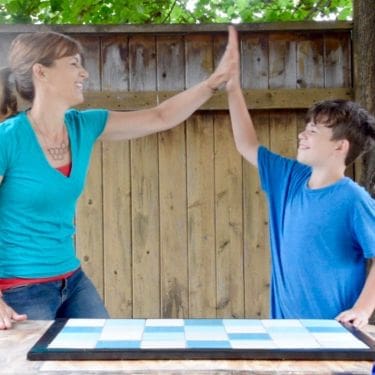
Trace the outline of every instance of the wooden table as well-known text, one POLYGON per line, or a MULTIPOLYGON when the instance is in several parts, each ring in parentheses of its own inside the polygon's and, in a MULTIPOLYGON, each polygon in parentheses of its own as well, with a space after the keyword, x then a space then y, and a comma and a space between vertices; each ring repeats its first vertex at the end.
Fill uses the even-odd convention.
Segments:
MULTIPOLYGON (((65 374, 166 374, 192 374, 196 375, 219 374, 266 374, 270 375, 279 374, 304 374, 308 375, 341 374, 370 375, 373 365, 370 361, 282 361, 248 360, 157 360, 113 361, 28 361, 25 356, 29 350, 50 325, 51 321, 26 321, 15 325, 13 329, 5 331, 0 331, 0 374, 49 374, 54 375, 65 374)), ((367 326, 366 331, 375 333, 375 326, 367 326)))

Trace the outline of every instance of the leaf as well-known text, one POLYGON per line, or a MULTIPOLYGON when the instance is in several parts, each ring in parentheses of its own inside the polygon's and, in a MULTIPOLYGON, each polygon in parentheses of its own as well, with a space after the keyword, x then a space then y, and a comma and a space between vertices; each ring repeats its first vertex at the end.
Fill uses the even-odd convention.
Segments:
POLYGON ((230 22, 236 20, 242 22, 275 22, 297 20, 311 20, 319 16, 334 14, 337 19, 350 19, 352 15, 352 0, 235 0, 196 0, 194 9, 188 6, 190 4, 188 0, 77 0, 2 0, 0 7, 0 22, 5 23, 26 22, 60 24, 119 24, 130 23, 135 24, 158 23, 207 23, 230 22))

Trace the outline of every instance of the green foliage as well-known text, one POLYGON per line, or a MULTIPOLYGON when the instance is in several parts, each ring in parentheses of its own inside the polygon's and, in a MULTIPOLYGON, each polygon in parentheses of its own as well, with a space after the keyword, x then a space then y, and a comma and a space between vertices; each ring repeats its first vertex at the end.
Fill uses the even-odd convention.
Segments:
POLYGON ((63 24, 144 24, 150 23, 157 24, 190 23, 260 22, 324 19, 346 20, 351 18, 352 12, 352 0, 70 0, 0 0, 0 23, 30 23, 63 24))

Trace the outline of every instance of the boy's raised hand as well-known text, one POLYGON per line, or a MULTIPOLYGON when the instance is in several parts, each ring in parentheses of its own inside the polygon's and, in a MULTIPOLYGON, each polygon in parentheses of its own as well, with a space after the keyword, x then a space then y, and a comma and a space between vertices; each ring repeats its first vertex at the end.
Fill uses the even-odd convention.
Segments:
POLYGON ((228 84, 228 81, 232 80, 237 71, 239 76, 239 60, 238 43, 238 39, 237 32, 233 26, 228 26, 228 40, 226 48, 224 53, 217 67, 207 81, 208 85, 214 90, 218 89, 222 84, 228 84))
POLYGON ((227 91, 231 91, 232 89, 240 87, 240 57, 239 48, 238 35, 236 30, 233 26, 229 26, 229 39, 227 49, 230 50, 231 62, 228 72, 229 74, 229 79, 227 80, 226 89, 227 91))

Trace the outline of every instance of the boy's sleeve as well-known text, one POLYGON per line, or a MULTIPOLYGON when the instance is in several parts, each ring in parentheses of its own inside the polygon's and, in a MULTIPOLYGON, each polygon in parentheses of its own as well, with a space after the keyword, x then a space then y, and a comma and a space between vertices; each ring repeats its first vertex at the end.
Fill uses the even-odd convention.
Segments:
POLYGON ((270 192, 276 185, 279 189, 283 183, 287 183, 293 167, 297 167, 296 161, 289 159, 277 154, 272 152, 265 147, 261 145, 258 150, 258 171, 262 189, 266 192, 270 192))
POLYGON ((354 211, 353 220, 353 226, 355 233, 355 237, 359 244, 359 245, 363 252, 363 255, 367 258, 375 258, 375 229, 374 231, 375 224, 375 200, 369 196, 365 198, 367 199, 357 200, 354 211))

